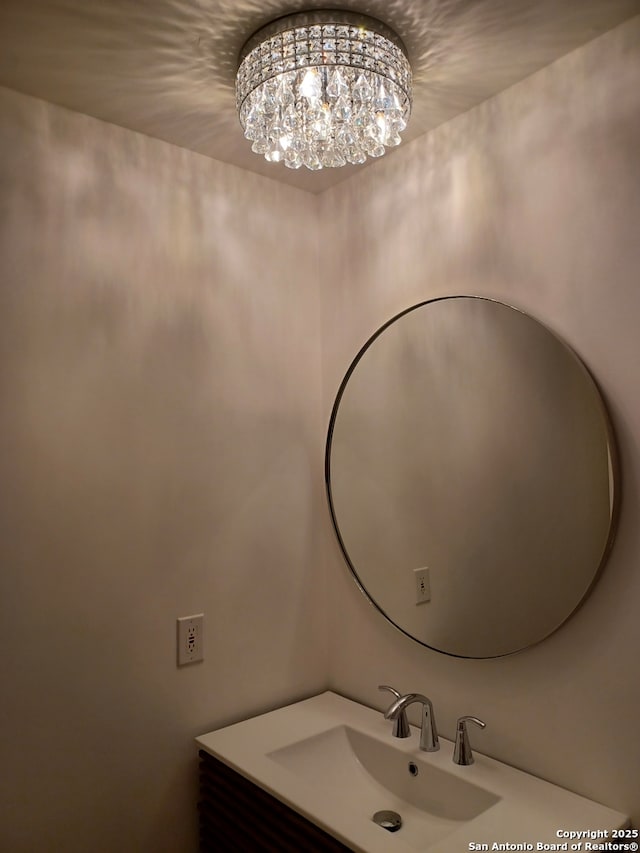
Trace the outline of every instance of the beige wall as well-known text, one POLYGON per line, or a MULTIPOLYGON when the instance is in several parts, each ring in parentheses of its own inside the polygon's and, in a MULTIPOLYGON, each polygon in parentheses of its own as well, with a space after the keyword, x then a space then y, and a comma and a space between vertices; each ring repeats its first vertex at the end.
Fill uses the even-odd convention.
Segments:
POLYGON ((318 303, 314 198, 177 148, 3 89, 1 93, 2 275, 0 283, 0 563, 1 567, 0 848, 13 853, 184 852, 196 847, 195 734, 321 690, 326 684, 325 590, 318 552, 318 528, 323 515, 318 303), (205 612, 206 660, 178 671, 175 664, 175 618, 205 612))
POLYGON ((640 20, 634 20, 317 198, 153 140, 8 91, 1 91, 2 273, 0 284, 0 528, 2 657, 0 847, 16 852, 185 851, 195 847, 193 735, 333 685, 336 689, 382 708, 375 686, 384 681, 432 695, 442 731, 450 736, 458 714, 478 713, 489 725, 474 741, 490 754, 631 813, 640 825, 637 650, 640 646, 639 494, 639 264, 640 20), (334 393, 348 363, 371 332, 397 311, 431 296, 459 293, 493 296, 529 311, 565 338, 583 357, 605 390, 618 434, 625 480, 619 535, 606 572, 585 607, 558 633, 535 649, 504 660, 466 662, 433 653, 399 635, 366 603, 350 580, 332 533, 322 491, 322 443, 334 393), (174 619, 203 610, 207 616, 205 663, 176 670, 174 619), (330 587, 331 621, 327 630, 323 568, 330 587), (320 254, 318 241, 340 249, 320 254))
POLYGON ((496 757, 633 815, 640 826, 640 735, 638 729, 640 686, 637 658, 640 647, 639 495, 640 463, 640 282, 640 18, 636 18, 331 190, 321 197, 325 243, 345 245, 333 275, 326 274, 323 295, 325 424, 344 370, 372 332, 400 310, 431 297, 463 293, 494 297, 528 311, 558 333, 581 355, 605 391, 619 441, 625 485, 618 537, 607 569, 586 605, 564 628, 538 647, 504 660, 466 661, 437 654, 408 640, 380 617, 356 590, 328 526, 328 568, 332 597, 330 681, 336 689, 380 708, 386 704, 375 685, 389 682, 403 691, 423 691, 434 700, 440 727, 451 738, 458 715, 474 713, 487 721, 487 730, 472 737, 476 745, 496 757))

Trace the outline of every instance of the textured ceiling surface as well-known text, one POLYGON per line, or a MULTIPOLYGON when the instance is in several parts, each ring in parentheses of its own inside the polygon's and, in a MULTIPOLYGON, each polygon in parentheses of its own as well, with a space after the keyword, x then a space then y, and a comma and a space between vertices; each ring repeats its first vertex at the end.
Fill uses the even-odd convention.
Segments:
POLYGON ((319 192, 362 168, 375 167, 375 160, 363 166, 310 172, 305 169, 291 170, 253 154, 242 133, 235 110, 234 80, 239 50, 251 33, 272 19, 291 12, 321 7, 352 9, 383 20, 399 34, 407 47, 414 74, 414 105, 410 123, 402 138, 406 142, 468 109, 630 17, 640 13, 640 0, 346 0, 336 3, 290 0, 61 0, 0 0, 0 84, 169 142, 313 192, 319 192))

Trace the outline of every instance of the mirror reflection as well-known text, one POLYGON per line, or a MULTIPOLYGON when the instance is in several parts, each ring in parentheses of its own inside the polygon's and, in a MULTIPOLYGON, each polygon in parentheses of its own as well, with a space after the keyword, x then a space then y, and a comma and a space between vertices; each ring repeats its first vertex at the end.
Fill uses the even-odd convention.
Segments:
POLYGON ((457 656, 481 658, 510 654, 540 641, 559 627, 576 609, 590 590, 610 544, 614 511, 613 445, 607 415, 596 385, 576 355, 544 326, 512 307, 480 297, 450 297, 422 303, 393 318, 372 336, 349 368, 334 404, 327 443, 326 472, 330 508, 342 550, 359 585, 379 610, 401 630, 430 648, 457 656))

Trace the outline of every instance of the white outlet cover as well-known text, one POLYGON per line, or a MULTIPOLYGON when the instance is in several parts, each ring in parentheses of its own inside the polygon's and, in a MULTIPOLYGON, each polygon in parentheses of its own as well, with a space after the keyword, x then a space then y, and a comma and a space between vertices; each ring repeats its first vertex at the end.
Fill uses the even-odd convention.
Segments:
POLYGON ((182 666, 198 662, 203 660, 204 644, 204 631, 203 626, 204 618, 204 614, 197 614, 190 616, 177 618, 177 662, 178 666, 182 666))
POLYGON ((431 595, 429 569, 428 566, 414 569, 415 582, 416 586, 415 591, 415 603, 416 605, 431 601, 431 595))

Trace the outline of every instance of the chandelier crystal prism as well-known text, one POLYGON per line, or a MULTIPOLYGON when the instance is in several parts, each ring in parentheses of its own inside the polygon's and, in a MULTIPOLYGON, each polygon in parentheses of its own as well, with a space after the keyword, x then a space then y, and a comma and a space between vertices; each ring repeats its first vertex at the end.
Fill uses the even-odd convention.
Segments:
POLYGON ((245 137, 252 142, 252 150, 271 162, 282 162, 293 170, 304 166, 311 170, 362 163, 369 157, 381 157, 388 147, 399 145, 411 111, 411 71, 404 46, 397 35, 384 24, 367 16, 333 10, 301 13, 284 17, 264 27, 252 36, 241 51, 236 83, 237 108, 245 137))

